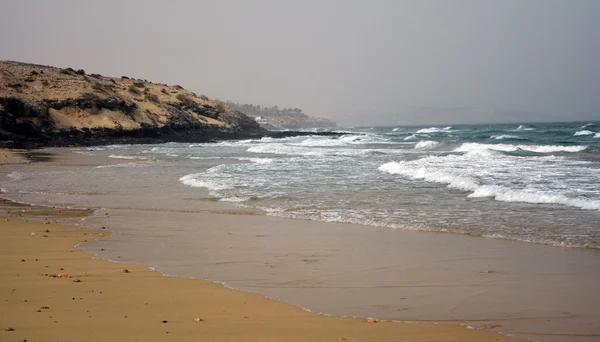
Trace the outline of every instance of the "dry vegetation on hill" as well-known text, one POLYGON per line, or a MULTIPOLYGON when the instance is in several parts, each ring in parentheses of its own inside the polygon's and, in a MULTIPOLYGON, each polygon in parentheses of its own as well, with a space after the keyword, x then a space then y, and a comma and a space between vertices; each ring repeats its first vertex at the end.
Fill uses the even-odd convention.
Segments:
POLYGON ((6 141, 33 140, 52 145, 54 140, 58 144, 71 140, 64 137, 74 137, 76 144, 78 134, 88 135, 112 135, 122 133, 141 132, 157 134, 171 133, 181 131, 194 131, 208 134, 246 132, 257 132, 261 130, 256 122, 247 116, 215 99, 211 100, 203 94, 199 96, 179 86, 172 86, 126 77, 115 78, 102 76, 98 74, 86 74, 84 70, 67 69, 0 60, 0 140, 6 141))

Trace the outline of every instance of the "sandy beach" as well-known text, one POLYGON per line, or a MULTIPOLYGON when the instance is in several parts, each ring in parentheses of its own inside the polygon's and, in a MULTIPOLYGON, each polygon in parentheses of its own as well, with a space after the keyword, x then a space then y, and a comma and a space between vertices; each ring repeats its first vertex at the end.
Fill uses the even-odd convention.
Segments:
POLYGON ((416 341, 511 341, 516 339, 457 326, 379 321, 375 323, 360 319, 330 317, 307 312, 291 305, 267 299, 259 295, 228 289, 218 284, 197 280, 164 277, 142 265, 120 264, 96 259, 74 248, 76 244, 105 236, 105 232, 58 224, 73 215, 62 216, 56 211, 46 213, 50 223, 16 216, 32 214, 21 209, 7 209, 1 220, 0 261, 0 302, 1 341, 106 341, 111 340, 134 341, 159 341, 166 340, 189 341, 205 340, 210 341, 416 341))
MULTIPOLYGON (((279 341, 283 340, 304 341, 512 341, 516 339, 489 332, 474 330, 454 325, 406 323, 326 316, 308 312, 289 304, 268 299, 258 294, 232 290, 215 283, 199 280, 166 277, 141 265, 117 263, 97 259, 75 248, 77 244, 102 238, 110 234, 103 230, 86 229, 73 223, 81 220, 89 211, 34 207, 5 202, 2 207, 0 250, 0 320, 0 341, 104 341, 111 340, 134 341, 159 341, 166 340, 189 341, 279 341)), ((22 156, 4 150, 5 161, 24 162, 22 156)))

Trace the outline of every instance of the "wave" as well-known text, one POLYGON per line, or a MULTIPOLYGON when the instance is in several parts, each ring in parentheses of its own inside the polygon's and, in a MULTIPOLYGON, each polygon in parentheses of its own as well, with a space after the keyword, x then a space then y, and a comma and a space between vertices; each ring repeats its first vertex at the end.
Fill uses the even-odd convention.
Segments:
POLYGON ((581 129, 585 129, 593 127, 594 127, 598 126, 594 123, 590 123, 586 124, 582 126, 581 125, 581 129))
POLYGON ((152 164, 150 163, 134 162, 130 162, 128 163, 112 164, 108 165, 104 165, 96 166, 95 168, 99 169, 110 168, 127 168, 146 167, 152 164))
POLYGON ((132 160, 139 159, 144 160, 148 158, 136 156, 118 155, 112 154, 108 156, 110 157, 108 158, 121 159, 127 159, 132 160))
POLYGON ((226 202, 230 202, 237 203, 244 202, 250 200, 250 197, 241 197, 231 196, 233 197, 228 197, 219 199, 219 201, 226 202))
POLYGON ((574 133, 574 136, 580 136, 593 135, 596 133, 588 130, 580 130, 582 131, 578 131, 574 133))
POLYGON ((475 180, 469 177, 455 175, 441 171, 431 171, 424 167, 415 167, 404 161, 398 162, 391 162, 381 165, 377 170, 391 174, 396 174, 406 176, 413 179, 424 180, 430 182, 447 184, 448 187, 467 191, 475 191, 479 186, 475 180))
POLYGON ((518 136, 512 135, 494 135, 490 137, 490 139, 501 140, 508 139, 523 140, 525 139, 518 136))
POLYGON ((530 131, 534 130, 534 128, 525 126, 524 125, 520 125, 513 131, 530 131))
POLYGON ((238 157, 237 160, 244 161, 249 161, 253 163, 260 164, 267 164, 273 162, 273 159, 269 158, 258 158, 242 157, 238 157))
POLYGON ((413 134, 414 135, 411 135, 407 137, 404 138, 405 141, 415 139, 417 138, 417 136, 413 134))
POLYGON ((183 176, 178 180, 185 185, 196 187, 203 187, 208 189, 212 191, 216 191, 230 189, 233 187, 222 184, 215 183, 210 181, 200 179, 207 176, 202 173, 194 173, 196 174, 191 174, 183 176))
POLYGON ((596 200, 581 198, 574 198, 566 196, 562 194, 555 194, 536 191, 511 189, 504 186, 494 185, 480 185, 475 179, 468 176, 459 175, 439 170, 431 170, 424 167, 410 165, 409 162, 400 161, 402 162, 391 162, 381 165, 378 170, 385 173, 401 175, 416 180, 423 180, 428 182, 445 184, 450 188, 472 192, 467 197, 474 198, 490 197, 498 201, 543 204, 559 204, 589 210, 600 210, 600 200, 596 200))
POLYGON ((464 143, 460 146, 452 151, 456 152, 477 153, 485 153, 490 151, 502 151, 507 152, 520 151, 526 151, 540 153, 565 152, 576 153, 584 150, 589 146, 578 145, 572 146, 550 145, 523 145, 501 144, 492 144, 470 143, 464 143))
POLYGON ((599 132, 595 134, 593 138, 600 138, 600 132, 599 132))
POLYGON ((422 140, 424 141, 419 141, 419 142, 415 144, 415 149, 428 149, 433 148, 439 145, 440 143, 436 141, 422 140))
POLYGON ((448 132, 453 128, 450 126, 442 128, 434 127, 426 128, 417 130, 416 133, 433 133, 448 132))
POLYGON ((556 194, 510 189, 502 186, 490 185, 483 185, 478 188, 471 194, 467 197, 475 198, 486 197, 491 197, 498 201, 507 202, 516 202, 540 204, 559 204, 589 210, 600 210, 600 200, 596 200, 577 198, 573 198, 560 194, 556 194))
POLYGON ((396 132, 401 128, 395 128, 391 131, 396 132))

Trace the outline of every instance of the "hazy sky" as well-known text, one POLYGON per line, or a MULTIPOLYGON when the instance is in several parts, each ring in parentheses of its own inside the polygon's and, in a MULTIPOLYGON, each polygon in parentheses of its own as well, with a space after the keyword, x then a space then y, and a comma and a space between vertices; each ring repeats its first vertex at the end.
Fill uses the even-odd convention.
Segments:
POLYGON ((565 120, 600 120, 600 0, 549 0, 311 1, 245 1, 151 1, 70 1, 0 0, 0 58, 64 67, 82 68, 89 72, 112 76, 123 75, 171 84, 179 84, 199 94, 248 103, 302 108, 310 115, 332 118, 345 125, 416 123, 503 122, 565 120))

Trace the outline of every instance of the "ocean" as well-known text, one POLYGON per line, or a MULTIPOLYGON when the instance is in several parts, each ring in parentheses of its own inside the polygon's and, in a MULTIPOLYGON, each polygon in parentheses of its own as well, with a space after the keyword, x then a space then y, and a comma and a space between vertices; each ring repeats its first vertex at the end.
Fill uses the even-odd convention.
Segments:
POLYGON ((224 158, 237 163, 222 163, 202 172, 182 176, 178 179, 187 186, 208 188, 213 196, 277 216, 333 222, 345 222, 412 230, 436 231, 571 247, 600 248, 600 128, 597 123, 574 123, 569 124, 496 125, 431 127, 375 127, 341 130, 352 133, 337 138, 321 137, 252 140, 220 143, 217 151, 210 145, 176 145, 128 150, 123 157, 134 155, 175 156, 179 158, 201 159, 224 158))
POLYGON ((0 182, 1 196, 19 202, 50 206, 94 208, 97 213, 78 223, 97 228, 105 226, 114 233, 109 238, 79 246, 98 257, 116 261, 144 263, 167 275, 207 279, 293 303, 316 312, 338 315, 463 324, 547 341, 594 340, 600 333, 600 297, 597 293, 600 267, 600 122, 405 127, 401 126, 337 128, 330 131, 345 133, 338 136, 304 136, 274 139, 144 145, 116 145, 49 150, 57 155, 53 161, 16 167, 0 182))

